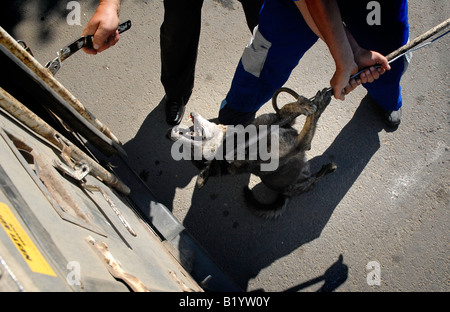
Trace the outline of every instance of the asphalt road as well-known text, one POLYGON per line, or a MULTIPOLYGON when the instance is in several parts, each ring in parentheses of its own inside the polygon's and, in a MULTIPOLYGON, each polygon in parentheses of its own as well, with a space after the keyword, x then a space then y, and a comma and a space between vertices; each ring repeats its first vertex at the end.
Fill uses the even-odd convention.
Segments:
MULTIPOLYGON (((173 160, 170 154, 171 143, 164 136, 166 129, 163 107, 158 106, 164 94, 160 81, 159 29, 163 16, 162 0, 123 0, 121 20, 131 19, 133 24, 115 47, 96 56, 89 56, 80 52, 66 61, 56 76, 99 120, 106 124, 123 143, 131 164, 154 192, 238 285, 248 291, 403 291, 450 291, 449 257, 450 185, 449 112, 450 36, 446 36, 431 46, 416 52, 402 82, 404 103, 402 123, 396 132, 388 131, 362 88, 355 90, 344 102, 333 100, 322 117, 309 157, 314 169, 331 160, 337 163, 338 170, 321 181, 313 191, 291 201, 285 214, 275 221, 259 219, 247 211, 244 205, 241 190, 248 183, 255 187, 259 180, 251 176, 212 178, 202 190, 195 189, 196 170, 190 162, 173 160)), ((237 62, 250 37, 241 6, 236 0, 204 2, 203 23, 194 91, 188 106, 188 111, 195 111, 207 118, 216 118, 220 103, 228 90, 237 62)), ((24 0, 2 3, 4 16, 0 22, 15 38, 26 41, 42 65, 54 58, 56 51, 78 37, 95 10, 97 1, 80 1, 80 25, 69 25, 66 0, 24 0)), ((324 44, 319 42, 306 54, 286 85, 306 96, 312 96, 320 89, 327 87, 333 71, 333 64, 324 44)), ((410 1, 410 37, 414 38, 450 17, 450 2, 437 0, 410 1)), ((271 105, 265 105, 260 112, 271 112, 271 105)))

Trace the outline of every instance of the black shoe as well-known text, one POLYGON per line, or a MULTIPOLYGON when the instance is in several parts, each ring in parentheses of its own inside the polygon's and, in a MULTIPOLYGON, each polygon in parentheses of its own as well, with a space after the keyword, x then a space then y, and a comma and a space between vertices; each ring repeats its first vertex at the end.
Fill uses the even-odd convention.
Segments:
POLYGON ((385 121, 387 125, 391 128, 397 128, 399 125, 401 121, 402 114, 402 110, 400 107, 399 110, 395 111, 386 111, 385 114, 385 121))
POLYGON ((185 109, 186 102, 187 102, 184 98, 174 99, 169 99, 166 95, 163 100, 165 107, 166 118, 166 122, 170 125, 178 125, 181 121, 183 117, 185 109))

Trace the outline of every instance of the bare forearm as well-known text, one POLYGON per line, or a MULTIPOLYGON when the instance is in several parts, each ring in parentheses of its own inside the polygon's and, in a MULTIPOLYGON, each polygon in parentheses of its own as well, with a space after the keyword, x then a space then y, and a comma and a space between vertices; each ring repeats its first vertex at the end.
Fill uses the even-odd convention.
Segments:
POLYGON ((99 5, 110 5, 115 7, 118 15, 120 11, 121 0, 99 0, 99 5))
POLYGON ((307 5, 305 1, 297 1, 295 2, 303 17, 303 18, 311 30, 320 38, 324 41, 325 41, 316 24, 315 23, 313 18, 310 13, 307 5))
POLYGON ((311 17, 314 22, 316 29, 319 32, 322 39, 326 43, 337 66, 348 66, 345 63, 348 58, 353 55, 351 46, 348 40, 337 3, 335 0, 304 0, 311 17))
POLYGON ((357 42, 342 22, 341 15, 336 0, 302 0, 296 2, 297 6, 306 22, 313 32, 318 36, 326 43, 335 62, 336 70, 334 75, 330 82, 334 90, 334 96, 340 99, 344 99, 344 94, 348 94, 352 90, 360 83, 372 82, 379 77, 379 75, 390 69, 389 65, 385 57, 376 52, 366 50, 360 47, 357 42), (372 67, 361 74, 360 79, 348 81, 350 77, 358 71, 358 67, 363 68, 370 66, 372 67), (376 70, 372 65, 377 63, 381 64, 383 68, 376 70))
POLYGON ((349 83, 349 77, 353 74, 357 72, 357 66, 354 60, 352 48, 348 40, 347 36, 336 0, 302 0, 296 2, 297 6, 302 14, 306 22, 313 32, 315 32, 326 44, 335 62, 336 70, 330 82, 334 90, 334 96, 340 99, 344 99, 344 94, 348 93, 352 87, 349 83))

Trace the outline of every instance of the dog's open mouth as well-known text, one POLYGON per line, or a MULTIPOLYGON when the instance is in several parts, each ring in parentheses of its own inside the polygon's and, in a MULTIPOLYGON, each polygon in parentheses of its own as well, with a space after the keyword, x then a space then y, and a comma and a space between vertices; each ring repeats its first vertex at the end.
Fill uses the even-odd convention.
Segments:
POLYGON ((193 131, 190 131, 190 136, 192 140, 195 140, 201 138, 201 140, 205 140, 206 138, 205 134, 205 130, 201 123, 196 120, 196 114, 192 113, 189 116, 190 121, 193 123, 193 131))
POLYGON ((201 152, 204 157, 214 157, 222 144, 223 144, 224 137, 227 127, 210 121, 202 117, 200 114, 194 112, 189 115, 189 118, 193 125, 189 127, 185 125, 179 125, 174 127, 167 132, 168 138, 173 141, 178 141, 187 147, 187 146, 194 147, 202 147, 199 149, 195 149, 201 152))
POLYGON ((180 139, 196 141, 201 141, 206 140, 206 131, 201 121, 198 114, 194 113, 189 114, 189 119, 193 125, 189 127, 182 125, 178 125, 169 130, 168 137, 172 140, 176 141, 180 139))

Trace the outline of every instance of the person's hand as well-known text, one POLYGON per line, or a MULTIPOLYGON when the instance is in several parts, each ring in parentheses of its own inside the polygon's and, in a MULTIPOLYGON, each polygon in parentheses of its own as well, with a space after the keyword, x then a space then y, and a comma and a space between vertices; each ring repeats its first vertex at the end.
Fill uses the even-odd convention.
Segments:
POLYGON ((353 59, 353 54, 351 57, 347 57, 346 60, 341 60, 340 62, 336 62, 336 70, 330 82, 330 84, 333 89, 333 93, 335 98, 340 100, 344 100, 346 95, 356 88, 357 86, 361 84, 361 80, 354 79, 350 80, 350 77, 358 72, 358 66, 353 59))
POLYGON ((105 1, 100 3, 95 13, 86 26, 82 34, 83 36, 90 35, 94 35, 93 40, 93 48, 83 48, 84 51, 89 54, 96 54, 103 51, 116 44, 119 39, 119 34, 117 29, 119 24, 119 8, 117 3, 105 1))
POLYGON ((345 60, 336 64, 336 71, 331 80, 330 83, 333 88, 334 95, 336 99, 344 100, 346 95, 353 91, 358 86, 363 83, 371 83, 377 79, 388 70, 392 69, 391 68, 386 57, 379 53, 374 51, 367 50, 360 48, 354 55, 354 59, 353 63, 349 58, 345 64, 345 60), (349 78, 361 70, 367 68, 358 77, 350 80, 349 78), (381 65, 377 69, 375 65, 381 65))
POLYGON ((378 52, 366 50, 361 48, 355 54, 355 60, 360 70, 368 68, 360 74, 360 79, 362 83, 370 83, 377 79, 388 70, 392 69, 391 68, 386 57, 379 53, 378 52), (379 68, 375 68, 376 64, 381 65, 379 68))

